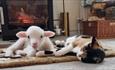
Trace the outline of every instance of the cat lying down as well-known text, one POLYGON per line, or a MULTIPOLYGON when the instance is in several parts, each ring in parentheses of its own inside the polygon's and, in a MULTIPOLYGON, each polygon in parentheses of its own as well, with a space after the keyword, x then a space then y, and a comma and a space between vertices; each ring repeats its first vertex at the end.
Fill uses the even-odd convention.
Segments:
POLYGON ((55 55, 58 56, 66 55, 67 54, 71 52, 73 52, 74 55, 75 53, 79 60, 81 60, 82 62, 89 63, 100 63, 104 60, 105 56, 105 54, 104 49, 100 46, 95 37, 92 36, 82 35, 78 37, 76 36, 70 37, 66 39, 65 43, 62 41, 57 40, 59 41, 55 41, 55 43, 57 46, 58 48, 58 45, 60 49, 61 47, 61 49, 57 51, 55 55))

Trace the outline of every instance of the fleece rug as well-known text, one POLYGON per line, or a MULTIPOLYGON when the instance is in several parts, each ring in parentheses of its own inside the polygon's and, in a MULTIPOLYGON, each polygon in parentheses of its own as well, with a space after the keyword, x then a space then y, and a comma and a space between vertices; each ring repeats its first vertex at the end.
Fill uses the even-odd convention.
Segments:
MULTIPOLYGON (((47 64, 55 63, 66 62, 74 61, 78 61, 78 60, 76 56, 69 56, 65 55, 67 56, 56 57, 54 56, 40 57, 28 57, 14 58, 0 58, 0 68, 5 68, 14 67, 27 66, 32 65, 47 64)), ((104 47, 105 49, 106 57, 114 57, 115 55, 115 48, 113 47, 104 47)), ((5 48, 0 48, 0 52, 3 52, 1 51, 5 48)), ((4 45, 1 45, 0 46, 3 47, 4 47, 4 45)), ((6 46, 7 46, 9 45, 5 45, 6 46)))

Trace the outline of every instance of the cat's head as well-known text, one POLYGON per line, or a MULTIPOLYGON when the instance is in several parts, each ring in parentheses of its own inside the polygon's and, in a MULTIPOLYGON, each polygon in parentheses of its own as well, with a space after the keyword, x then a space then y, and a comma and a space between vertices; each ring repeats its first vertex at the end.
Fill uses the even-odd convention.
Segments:
POLYGON ((95 37, 92 37, 92 42, 87 45, 83 47, 82 51, 84 52, 83 55, 82 57, 81 55, 81 61, 87 63, 100 63, 104 60, 105 54, 104 50, 103 49, 98 43, 95 37))

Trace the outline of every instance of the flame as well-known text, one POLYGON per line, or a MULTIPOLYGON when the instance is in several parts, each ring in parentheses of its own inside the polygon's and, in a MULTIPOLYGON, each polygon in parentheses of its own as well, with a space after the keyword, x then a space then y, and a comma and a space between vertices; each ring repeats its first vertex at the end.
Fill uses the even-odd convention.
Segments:
POLYGON ((31 16, 31 15, 26 14, 23 8, 21 8, 21 11, 19 13, 18 20, 23 23, 30 23, 28 24, 33 23, 34 23, 34 20, 31 16))
POLYGON ((19 20, 23 23, 34 23, 33 19, 29 16, 22 15, 18 17, 18 21, 19 20))

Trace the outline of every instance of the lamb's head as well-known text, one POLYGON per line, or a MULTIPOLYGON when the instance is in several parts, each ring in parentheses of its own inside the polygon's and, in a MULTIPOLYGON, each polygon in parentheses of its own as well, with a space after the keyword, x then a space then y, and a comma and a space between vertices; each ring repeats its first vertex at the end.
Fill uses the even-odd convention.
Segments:
POLYGON ((16 36, 20 38, 25 37, 29 39, 29 41, 33 48, 34 47, 35 48, 38 44, 39 46, 42 41, 44 37, 51 37, 55 35, 55 33, 51 31, 45 31, 39 27, 37 26, 31 26, 26 30, 28 31, 21 31, 16 34, 16 36))

